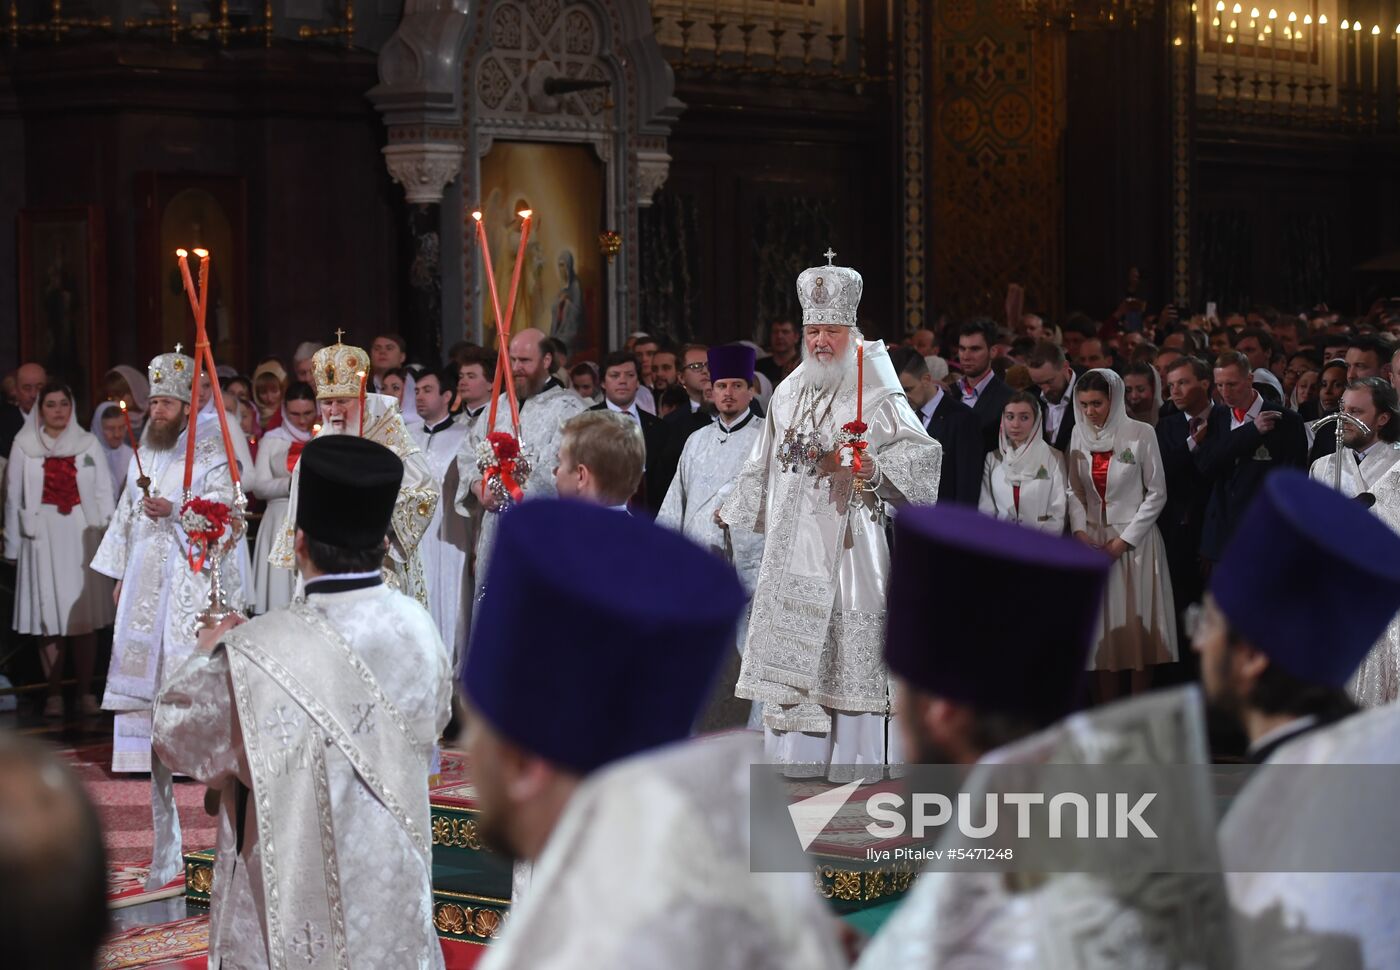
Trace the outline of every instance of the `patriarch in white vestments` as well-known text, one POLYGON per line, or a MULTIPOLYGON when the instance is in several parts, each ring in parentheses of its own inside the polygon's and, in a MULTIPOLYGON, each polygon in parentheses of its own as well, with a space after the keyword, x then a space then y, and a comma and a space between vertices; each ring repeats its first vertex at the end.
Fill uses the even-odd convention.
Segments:
POLYGON ((856 326, 863 279, 851 268, 829 265, 809 268, 798 277, 797 290, 803 310, 804 362, 777 387, 754 447, 718 515, 732 535, 744 530, 765 536, 762 556, 735 695, 764 703, 767 755, 795 775, 881 774, 885 765, 899 762, 897 747, 890 744, 888 675, 880 658, 890 560, 885 528, 887 507, 935 503, 938 492, 942 450, 912 411, 882 341, 865 342, 856 326))

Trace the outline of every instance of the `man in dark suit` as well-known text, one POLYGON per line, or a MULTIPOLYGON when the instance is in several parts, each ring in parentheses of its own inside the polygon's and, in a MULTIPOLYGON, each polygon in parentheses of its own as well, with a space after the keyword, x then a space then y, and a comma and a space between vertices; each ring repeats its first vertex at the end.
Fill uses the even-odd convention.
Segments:
POLYGON ((1014 391, 991 371, 991 348, 1001 340, 997 325, 988 318, 975 318, 964 325, 960 333, 958 347, 958 360, 963 377, 957 382, 956 389, 963 403, 972 409, 980 425, 984 455, 996 448, 1003 407, 1014 391))
POLYGON ((984 456, 981 429, 974 412, 932 378, 923 356, 911 347, 898 347, 891 352, 891 361, 917 418, 931 437, 939 442, 943 449, 938 502, 952 502, 976 507, 980 496, 984 456))
POLYGON ((1214 379, 1224 407, 1211 410, 1193 456, 1197 468, 1211 488, 1201 540, 1201 556, 1217 563, 1245 510, 1269 474, 1285 466, 1307 470, 1307 441, 1301 417, 1289 410, 1271 410, 1255 388, 1248 359, 1235 350, 1221 354, 1215 362, 1214 379))
POLYGON ((638 408, 635 401, 640 381, 638 359, 624 350, 607 355, 602 364, 602 387, 605 400, 590 410, 609 410, 629 416, 640 424, 646 449, 646 458, 641 484, 632 504, 654 518, 666 494, 675 467, 666 460, 671 434, 664 420, 638 408))
POLYGON ((1072 368, 1063 350, 1053 342, 1041 341, 1033 348, 1026 361, 1030 377, 1039 390, 1042 406, 1044 435, 1047 442, 1062 453, 1068 451, 1075 420, 1075 410, 1073 404, 1073 389, 1079 373, 1072 368))
POLYGON ((1196 448, 1205 435, 1210 416, 1217 410, 1228 415, 1230 409, 1211 403, 1211 368, 1202 360, 1191 357, 1179 357, 1167 367, 1167 385, 1175 409, 1158 421, 1156 431, 1166 479, 1166 503, 1157 522, 1166 550, 1181 639, 1178 655, 1183 679, 1193 679, 1198 659, 1191 649, 1184 619, 1186 611, 1201 600, 1204 590, 1204 577, 1200 556, 1201 536, 1211 490, 1210 483, 1197 468, 1194 458, 1196 448))
POLYGON ((15 437, 21 429, 38 399, 40 392, 49 379, 43 366, 37 363, 30 362, 21 365, 14 374, 16 405, 0 402, 0 462, 8 458, 15 437))

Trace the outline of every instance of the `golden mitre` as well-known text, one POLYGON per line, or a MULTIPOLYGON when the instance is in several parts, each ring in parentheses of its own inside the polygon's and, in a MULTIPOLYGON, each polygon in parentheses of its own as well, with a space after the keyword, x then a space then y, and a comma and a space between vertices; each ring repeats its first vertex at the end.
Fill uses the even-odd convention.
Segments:
POLYGON ((316 352, 313 357, 313 375, 317 400, 357 397, 361 389, 362 375, 369 373, 370 359, 366 351, 358 347, 339 342, 341 332, 337 331, 338 342, 316 352))

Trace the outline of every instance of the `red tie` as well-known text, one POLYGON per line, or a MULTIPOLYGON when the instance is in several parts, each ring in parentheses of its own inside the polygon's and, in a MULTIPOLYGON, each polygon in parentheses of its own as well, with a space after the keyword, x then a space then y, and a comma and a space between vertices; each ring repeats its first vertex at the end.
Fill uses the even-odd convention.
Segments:
POLYGON ((1233 411, 1234 416, 1237 423, 1244 423, 1248 413, 1247 409, 1234 408, 1233 411))
POLYGON ((971 396, 975 397, 977 393, 976 387, 969 381, 965 380, 964 385, 965 389, 964 396, 971 396))

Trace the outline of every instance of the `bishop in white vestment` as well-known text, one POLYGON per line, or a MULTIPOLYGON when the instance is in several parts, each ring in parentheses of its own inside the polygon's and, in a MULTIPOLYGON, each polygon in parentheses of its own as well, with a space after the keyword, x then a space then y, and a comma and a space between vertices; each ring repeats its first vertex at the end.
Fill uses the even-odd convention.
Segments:
MULTIPOLYGON (((419 546, 430 612, 444 642, 449 645, 455 664, 460 658, 472 592, 468 579, 468 560, 474 540, 472 519, 462 514, 454 501, 439 501, 419 546)), ((415 389, 418 410, 423 420, 409 430, 422 452, 442 496, 455 498, 458 488, 457 460, 471 420, 467 414, 454 416, 449 412, 456 384, 448 385, 444 374, 429 372, 419 376, 415 389)))
POLYGON ((219 838, 211 897, 210 970, 389 968, 436 970, 444 964, 432 921, 430 821, 427 780, 434 745, 450 714, 451 657, 425 608, 382 582, 378 569, 403 473, 402 461, 378 444, 351 435, 332 435, 309 443, 301 456, 295 546, 306 599, 239 625, 226 623, 202 638, 200 647, 170 679, 159 696, 154 717, 154 743, 163 761, 220 792, 219 838))
MULTIPOLYGON (((1400 700, 1400 613, 1396 615, 1363 660, 1347 686, 1347 692, 1358 705, 1364 708, 1378 707, 1400 700)), ((1368 491, 1376 498, 1371 510, 1393 531, 1400 534, 1400 465, 1370 484, 1368 491)))
MULTIPOLYGON (((388 447, 403 463, 405 472, 389 530, 389 551, 382 568, 383 579, 390 587, 410 595, 426 608, 428 600, 418 548, 441 495, 424 456, 408 431, 397 400, 388 395, 363 392, 363 375, 369 372, 369 358, 363 349, 339 343, 316 352, 313 358, 313 375, 323 423, 317 437, 341 434, 355 435, 388 447)), ((286 522, 269 557, 269 563, 289 569, 295 566, 292 524, 296 521, 299 467, 293 471, 286 522)))
MULTIPOLYGON (((160 887, 182 869, 180 830, 169 768, 151 757, 151 708, 161 687, 195 648, 199 615, 209 606, 209 571, 190 568, 190 540, 179 524, 194 363, 191 357, 177 353, 160 355, 149 363, 150 409, 139 452, 140 467, 150 479, 148 501, 138 483, 141 471, 134 459, 115 514, 90 567, 120 582, 113 647, 102 707, 114 712, 113 772, 151 772, 155 838, 150 883, 160 887)), ((197 423, 191 495, 231 505, 235 497, 217 417, 211 413, 197 423)), ((240 565, 246 560, 246 549, 241 541, 236 554, 223 558, 220 577, 228 602, 241 610, 247 607, 240 565)))
MULTIPOLYGON (((553 354, 543 348, 544 333, 532 328, 517 333, 510 342, 510 354, 519 402, 520 449, 529 466, 529 474, 517 482, 525 500, 557 497, 554 473, 563 436, 563 424, 588 408, 589 404, 550 376, 555 364, 553 354)), ((490 446, 486 437, 494 432, 512 433, 512 416, 508 400, 503 395, 497 399, 495 423, 488 428, 490 411, 476 420, 458 455, 458 485, 455 500, 458 511, 469 517, 482 508, 485 512, 476 541, 476 599, 481 596, 499 523, 499 512, 505 504, 490 488, 482 495, 483 474, 478 461, 490 446)))
MULTIPOLYGON (((1312 463, 1309 474, 1315 480, 1332 487, 1340 464, 1340 486, 1343 494, 1352 497, 1373 491, 1373 486, 1400 461, 1400 412, 1395 389, 1381 378, 1370 378, 1355 382, 1343 392, 1340 412, 1352 415, 1367 425, 1365 434, 1353 424, 1343 423, 1344 450, 1320 458, 1312 463)), ((1334 435, 1336 430, 1330 426, 1323 429, 1322 434, 1334 435)))
POLYGON ((941 464, 941 446, 927 434, 908 403, 882 342, 863 344, 863 360, 856 351, 863 338, 855 328, 862 281, 853 269, 828 265, 805 270, 796 283, 804 315, 804 361, 776 390, 758 441, 719 514, 732 533, 746 530, 763 534, 765 542, 736 695, 764 702, 769 758, 792 766, 793 774, 825 774, 829 765, 882 765, 901 760, 888 741, 889 683, 881 658, 889 553, 885 532, 886 507, 936 502, 941 464), (858 414, 865 425, 858 475, 851 448, 841 443, 858 414))

